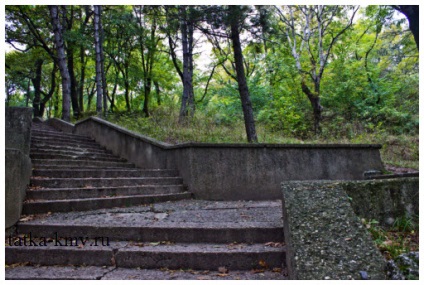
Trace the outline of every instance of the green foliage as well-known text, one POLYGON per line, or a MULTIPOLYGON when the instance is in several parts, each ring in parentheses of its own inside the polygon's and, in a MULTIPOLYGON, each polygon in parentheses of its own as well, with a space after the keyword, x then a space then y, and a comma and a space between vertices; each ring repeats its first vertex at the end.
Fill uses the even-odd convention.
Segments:
POLYGON ((403 217, 396 220, 392 228, 386 229, 379 225, 378 221, 362 219, 364 225, 370 233, 376 245, 382 253, 387 259, 393 259, 401 254, 412 251, 419 251, 418 236, 418 225, 409 217, 403 217))
MULTIPOLYGON (((397 166, 418 168, 419 146, 418 134, 419 124, 419 70, 418 51, 404 17, 398 17, 390 6, 366 6, 358 12, 354 25, 338 38, 331 50, 320 85, 320 97, 323 108, 320 134, 316 135, 312 132, 314 120, 310 102, 303 92, 300 85, 303 74, 299 74, 288 40, 284 35, 286 27, 273 6, 242 7, 249 11, 243 24, 249 32, 242 34, 242 41, 245 71, 260 142, 275 143, 295 142, 304 143, 375 143, 384 145, 381 151, 383 162, 397 166)), ((177 7, 143 6, 120 5, 103 7, 102 21, 105 32, 104 39, 106 78, 109 97, 114 103, 111 119, 141 133, 172 142, 194 141, 211 142, 244 142, 243 115, 238 87, 234 77, 232 46, 228 40, 220 38, 221 54, 216 47, 212 51, 196 49, 193 81, 196 104, 196 115, 184 125, 178 124, 179 107, 181 103, 182 85, 169 53, 168 33, 178 43, 180 21, 174 16, 177 7), (152 118, 142 119, 140 113, 144 103, 144 95, 149 81, 147 75, 160 87, 157 95, 155 85, 151 84, 150 103, 152 118), (201 60, 209 52, 211 68, 204 68, 201 60), (230 76, 219 63, 224 61, 230 76), (209 80, 212 67, 216 65, 213 75, 209 80), (147 62, 153 62, 151 69, 146 67, 147 62), (208 90, 204 97, 204 90, 208 81, 208 90), (132 112, 127 114, 128 104, 132 112)), ((42 5, 22 6, 8 5, 6 9, 6 40, 26 51, 6 53, 5 85, 6 103, 11 106, 31 106, 34 95, 31 80, 34 76, 34 61, 40 58, 44 59, 41 88, 47 94, 51 85, 52 57, 48 50, 54 51, 47 7, 42 5), (30 19, 39 34, 40 39, 35 39, 27 23, 30 19)), ((87 115, 95 110, 96 95, 94 85, 95 73, 92 22, 89 6, 66 6, 66 17, 73 20, 72 28, 66 32, 65 39, 74 52, 74 70, 78 86, 83 85, 83 107, 87 115), (85 55, 81 62, 81 49, 85 55)), ((189 7, 201 11, 196 17, 203 15, 217 26, 226 27, 222 6, 189 7)), ((60 80, 58 75, 54 94, 46 106, 46 116, 60 116, 61 97, 60 80)), ((346 7, 334 10, 338 19, 328 23, 327 33, 334 33, 344 26, 346 7)), ((299 56, 305 72, 312 72, 314 65, 319 66, 317 55, 311 59, 305 46, 299 56)), ((316 37, 311 37, 310 52, 315 55, 318 50, 316 37)), ((196 43, 212 40, 196 30, 196 43)), ((300 11, 293 8, 296 27, 300 27, 300 11)), ((329 45, 328 39, 323 41, 324 47, 329 45)), ((296 49, 300 49, 300 36, 297 43, 296 49)))

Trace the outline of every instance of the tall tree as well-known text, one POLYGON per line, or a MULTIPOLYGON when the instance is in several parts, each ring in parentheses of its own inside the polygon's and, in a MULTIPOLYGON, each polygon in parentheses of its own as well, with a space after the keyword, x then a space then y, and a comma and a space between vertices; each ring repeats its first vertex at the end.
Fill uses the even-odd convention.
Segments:
POLYGON ((177 72, 181 79, 183 86, 183 93, 181 99, 181 104, 179 116, 179 121, 184 122, 186 117, 193 116, 195 109, 193 82, 194 62, 193 57, 195 23, 200 20, 200 12, 195 10, 197 8, 190 6, 182 5, 177 7, 165 7, 168 27, 167 28, 167 33, 171 57, 177 72), (181 34, 181 42, 183 58, 182 63, 182 70, 179 63, 176 52, 178 30, 181 34), (177 18, 179 22, 175 22, 177 18))
POLYGON ((159 7, 135 5, 133 8, 136 19, 136 26, 138 37, 138 41, 140 46, 141 66, 143 74, 143 80, 144 98, 142 112, 146 117, 150 116, 149 106, 150 102, 150 95, 152 87, 154 73, 153 72, 156 59, 157 47, 161 39, 157 34, 158 30, 159 12, 159 7))
POLYGON ((63 28, 60 21, 59 16, 59 7, 56 5, 51 5, 49 7, 54 36, 54 38, 57 54, 57 61, 62 79, 62 119, 66 121, 70 122, 70 99, 71 95, 70 88, 70 79, 65 51, 63 36, 63 28))
POLYGON ((278 7, 277 9, 280 19, 284 24, 283 31, 288 42, 298 71, 301 77, 301 87, 303 92, 309 100, 313 109, 314 121, 314 133, 320 132, 320 124, 322 117, 323 106, 321 104, 321 84, 325 69, 334 45, 341 35, 349 29, 352 25, 354 17, 359 7, 345 6, 334 6, 313 5, 309 6, 294 6, 278 7), (312 84, 312 89, 308 82, 309 80, 312 84), (346 17, 350 12, 350 16, 346 19, 346 17), (298 34, 299 30, 303 34, 298 34), (308 60, 303 60, 304 56, 308 60))
POLYGON ((102 72, 102 59, 101 36, 101 29, 100 25, 101 17, 101 5, 94 5, 94 33, 95 45, 96 67, 96 81, 97 99, 96 110, 98 116, 102 116, 102 106, 104 94, 103 93, 103 82, 102 80, 104 76, 102 72))
POLYGON ((238 85, 239 92, 241 100, 244 117, 246 131, 248 142, 257 142, 258 140, 256 132, 255 124, 250 96, 245 74, 243 62, 243 57, 240 39, 240 34, 241 26, 244 21, 245 16, 243 15, 243 11, 241 7, 232 5, 228 7, 228 16, 230 20, 230 27, 231 31, 230 36, 232 44, 234 55, 236 73, 238 85))
MULTIPOLYGON (((73 36, 68 36, 64 39, 65 45, 65 49, 67 57, 67 63, 70 79, 70 83, 71 101, 73 113, 74 118, 80 118, 80 108, 78 100, 78 86, 75 72, 74 53, 76 46, 75 40, 73 36)), ((74 16, 75 9, 72 5, 68 8, 63 4, 60 8, 60 12, 63 24, 64 33, 67 32, 68 34, 72 32, 75 20, 75 14, 74 16)))
POLYGON ((246 18, 248 18, 251 8, 247 6, 230 5, 225 7, 219 6, 213 6, 207 9, 208 13, 206 17, 210 27, 202 29, 202 32, 206 34, 214 45, 218 52, 223 58, 218 60, 220 60, 220 64, 224 69, 227 74, 237 81, 243 114, 246 133, 248 142, 254 143, 258 141, 251 99, 245 73, 245 64, 240 37, 241 32, 246 28, 246 18), (228 60, 229 56, 226 52, 224 52, 219 43, 219 38, 222 38, 231 42, 234 62, 231 65, 235 71, 235 75, 223 64, 228 60))

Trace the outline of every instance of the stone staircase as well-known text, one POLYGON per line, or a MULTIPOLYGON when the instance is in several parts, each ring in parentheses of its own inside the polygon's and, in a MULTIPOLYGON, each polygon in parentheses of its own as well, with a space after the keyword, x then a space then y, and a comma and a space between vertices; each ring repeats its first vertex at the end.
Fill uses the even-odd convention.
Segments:
POLYGON ((84 211, 88 210, 136 205, 165 201, 169 201, 190 198, 191 194, 184 191, 183 181, 176 170, 140 169, 120 158, 113 155, 90 138, 73 134, 68 134, 59 132, 53 128, 39 123, 34 123, 31 136, 31 151, 30 155, 33 165, 33 175, 25 204, 23 208, 23 215, 53 212, 84 211))
POLYGON ((185 191, 182 179, 174 169, 139 169, 130 163, 111 154, 88 137, 62 133, 42 123, 33 123, 31 139, 31 157, 33 164, 33 175, 23 210, 23 215, 15 230, 6 236, 6 279, 284 279, 285 250, 282 224, 281 201, 246 201, 220 202, 193 200, 191 193, 185 191))

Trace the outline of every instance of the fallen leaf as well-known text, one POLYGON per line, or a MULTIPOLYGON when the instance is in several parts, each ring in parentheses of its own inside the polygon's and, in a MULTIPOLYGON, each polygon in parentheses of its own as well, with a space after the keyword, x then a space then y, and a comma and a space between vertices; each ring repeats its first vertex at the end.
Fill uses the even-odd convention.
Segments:
POLYGON ((281 273, 282 271, 282 269, 277 267, 275 267, 272 269, 272 273, 273 272, 281 273))
POLYGON ((218 269, 218 273, 219 272, 224 274, 229 272, 229 270, 225 267, 219 267, 218 269))
POLYGON ((161 245, 160 244, 160 242, 152 242, 148 245, 155 246, 161 245))
POLYGON ((228 276, 230 274, 223 273, 219 273, 221 274, 217 274, 217 276, 224 277, 228 276))
POLYGON ((266 270, 264 269, 253 269, 252 268, 251 273, 255 274, 264 272, 266 270))
POLYGON ((266 268, 268 267, 267 263, 263 260, 260 260, 259 263, 260 266, 266 268))

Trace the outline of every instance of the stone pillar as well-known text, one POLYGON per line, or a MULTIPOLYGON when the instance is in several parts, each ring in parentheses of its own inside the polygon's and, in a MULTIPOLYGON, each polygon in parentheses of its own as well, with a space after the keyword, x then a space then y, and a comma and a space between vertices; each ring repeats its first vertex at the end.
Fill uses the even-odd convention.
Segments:
POLYGON ((374 244, 369 233, 362 224, 350 205, 347 194, 338 182, 320 181, 310 181, 300 182, 282 182, 283 200, 284 234, 287 246, 287 263, 289 278, 302 280, 375 279, 380 280, 385 278, 385 260, 374 244))
POLYGON ((31 161, 29 156, 30 150, 30 137, 32 112, 32 108, 24 108, 11 107, 6 108, 5 121, 6 134, 5 141, 6 150, 5 151, 5 215, 6 219, 4 227, 8 228, 12 226, 19 220, 22 209, 22 205, 25 198, 27 186, 29 185, 32 170, 31 161))

